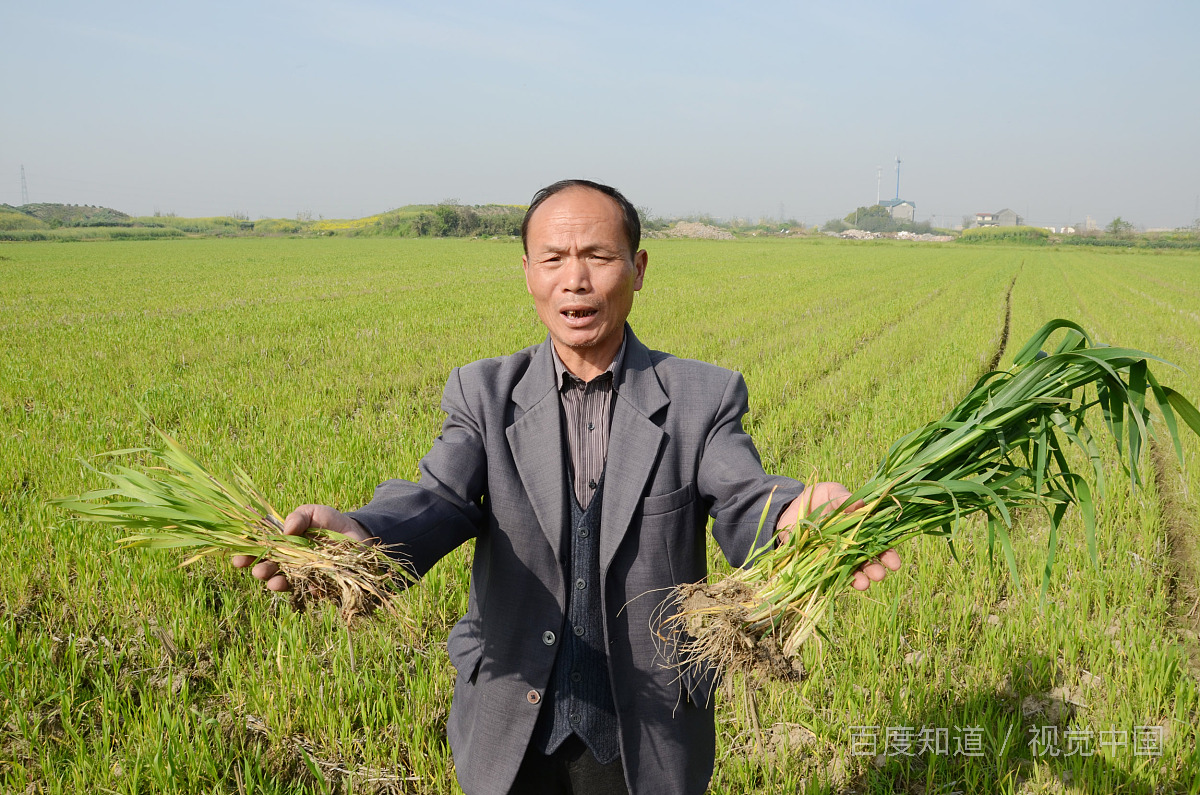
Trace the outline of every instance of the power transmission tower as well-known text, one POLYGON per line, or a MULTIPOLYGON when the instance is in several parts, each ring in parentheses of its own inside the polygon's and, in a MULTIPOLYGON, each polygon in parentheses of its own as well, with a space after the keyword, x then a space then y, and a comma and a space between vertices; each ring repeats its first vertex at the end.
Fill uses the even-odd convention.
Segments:
POLYGON ((23 163, 20 168, 21 182, 21 193, 22 205, 27 205, 29 202, 26 178, 23 163))

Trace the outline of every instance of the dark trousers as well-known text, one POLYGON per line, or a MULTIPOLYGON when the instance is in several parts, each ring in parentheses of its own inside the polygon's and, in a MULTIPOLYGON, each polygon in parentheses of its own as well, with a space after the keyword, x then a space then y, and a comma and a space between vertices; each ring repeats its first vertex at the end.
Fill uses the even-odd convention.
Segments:
POLYGON ((611 763, 602 765, 577 735, 570 735, 554 753, 546 755, 531 746, 527 750, 513 785, 509 795, 627 795, 623 767, 619 757, 611 763))

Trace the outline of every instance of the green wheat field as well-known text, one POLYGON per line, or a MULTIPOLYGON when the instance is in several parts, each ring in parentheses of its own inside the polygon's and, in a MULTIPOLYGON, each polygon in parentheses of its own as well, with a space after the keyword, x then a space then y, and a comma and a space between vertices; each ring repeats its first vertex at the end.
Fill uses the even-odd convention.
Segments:
MULTIPOLYGON (((179 569, 183 554, 115 549, 120 529, 78 523, 46 502, 102 485, 82 462, 102 452, 153 444, 148 416, 210 466, 242 465, 280 510, 308 501, 355 508, 387 477, 417 478, 417 462, 439 432, 441 389, 452 366, 536 344, 544 335, 525 289, 516 241, 327 238, 0 244, 0 792, 458 793, 444 730, 454 676, 444 649, 446 634, 465 608, 470 547, 456 551, 400 599, 403 616, 380 615, 347 627, 329 605, 301 611, 218 559, 179 569)), ((1013 531, 1021 581, 988 556, 984 527, 966 523, 952 557, 943 541, 921 538, 898 549, 906 565, 866 595, 847 593, 825 626, 828 640, 804 647, 805 682, 750 690, 735 681, 720 697, 714 793, 1200 793, 1200 644, 1198 640, 1200 445, 1188 435, 1181 468, 1165 436, 1144 461, 1147 487, 1133 491, 1110 439, 1101 441, 1110 467, 1107 494, 1098 504, 1099 566, 1088 558, 1079 515, 1067 520, 1044 605, 1038 600, 1049 524, 1041 514, 1021 514, 1013 531)), ((857 484, 868 476, 893 439, 946 412, 995 361, 1003 368, 1027 337, 1052 317, 1075 319, 1101 341, 1141 348, 1181 366, 1157 368, 1161 379, 1194 400, 1200 396, 1200 253, 823 240, 647 241, 651 262, 630 322, 648 346, 740 370, 751 388, 746 421, 769 471, 857 484)))

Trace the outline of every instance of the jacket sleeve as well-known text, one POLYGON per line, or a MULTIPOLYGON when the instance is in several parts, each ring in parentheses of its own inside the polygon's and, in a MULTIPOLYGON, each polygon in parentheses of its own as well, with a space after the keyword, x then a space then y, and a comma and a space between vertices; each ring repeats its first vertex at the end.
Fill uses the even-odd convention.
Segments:
POLYGON ((412 565, 420 576, 453 549, 478 534, 484 518, 481 506, 487 489, 487 459, 479 420, 473 414, 463 391, 459 369, 451 371, 440 406, 446 414, 441 433, 419 465, 420 480, 416 483, 400 479, 389 480, 377 487, 370 504, 348 514, 386 545, 397 545, 396 554, 412 565))
POLYGON ((737 567, 743 565, 752 547, 760 548, 772 542, 779 515, 804 489, 804 483, 785 477, 768 475, 762 468, 761 460, 752 440, 742 427, 742 418, 748 410, 747 388, 740 373, 732 372, 706 438, 700 461, 697 485, 700 496, 711 503, 710 513, 713 517, 712 533, 729 562, 737 567), (769 495, 770 505, 760 533, 759 527, 769 495))

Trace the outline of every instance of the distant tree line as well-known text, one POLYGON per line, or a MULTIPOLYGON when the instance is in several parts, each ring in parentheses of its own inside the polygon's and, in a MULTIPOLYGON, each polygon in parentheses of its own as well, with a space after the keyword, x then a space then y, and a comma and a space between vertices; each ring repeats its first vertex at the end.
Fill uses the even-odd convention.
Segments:
POLYGON ((518 236, 525 207, 501 205, 467 206, 451 201, 446 201, 429 208, 414 212, 395 211, 383 214, 373 226, 365 227, 361 233, 411 237, 473 237, 518 236))
MULTIPOLYGON (((319 236, 323 235, 421 237, 517 237, 526 207, 515 205, 463 205, 449 198, 437 204, 409 205, 364 218, 345 220, 313 219, 311 212, 298 212, 295 219, 262 218, 252 222, 243 210, 216 217, 180 218, 173 211, 137 218, 104 206, 41 203, 16 207, 0 203, 0 240, 66 240, 141 239, 182 236, 319 236)), ((1048 245, 1128 246, 1158 248, 1200 248, 1200 218, 1193 225, 1170 232, 1140 233, 1128 222, 1118 216, 1103 229, 1059 237, 1033 227, 989 227, 967 230, 962 237, 963 242, 1000 242, 1048 245)), ((737 236, 795 236, 811 232, 795 219, 760 218, 756 224, 740 218, 723 220, 704 214, 668 218, 654 216, 647 207, 636 208, 646 237, 670 235, 670 228, 678 221, 689 221, 725 229, 737 236)), ((850 228, 876 233, 933 232, 930 222, 901 222, 893 219, 885 206, 863 206, 843 218, 830 220, 821 227, 826 232, 840 232, 850 228)))

